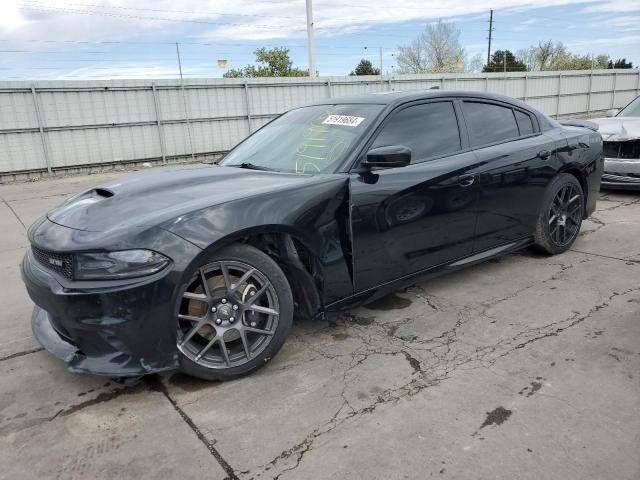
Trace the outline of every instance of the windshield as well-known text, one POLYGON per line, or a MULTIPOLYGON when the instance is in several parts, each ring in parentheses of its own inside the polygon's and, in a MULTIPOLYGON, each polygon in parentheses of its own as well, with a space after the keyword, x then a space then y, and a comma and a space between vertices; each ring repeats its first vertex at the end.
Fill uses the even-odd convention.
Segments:
POLYGON ((368 104, 343 104, 341 105, 325 105, 305 107, 289 111, 249 137, 230 152, 220 164, 226 166, 244 166, 248 168, 265 169, 304 174, 333 172, 342 162, 352 146, 362 133, 381 111, 384 106, 368 104))
POLYGON ((640 97, 638 97, 629 104, 616 115, 619 117, 640 117, 640 97))

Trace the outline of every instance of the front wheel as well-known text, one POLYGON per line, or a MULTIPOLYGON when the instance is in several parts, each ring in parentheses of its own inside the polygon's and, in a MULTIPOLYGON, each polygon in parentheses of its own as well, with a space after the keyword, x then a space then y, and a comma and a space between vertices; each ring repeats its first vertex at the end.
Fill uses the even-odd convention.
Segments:
POLYGON ((579 181, 572 174, 559 174, 548 186, 536 227, 535 236, 535 245, 546 253, 553 255, 561 253, 569 249, 577 237, 580 229, 584 213, 584 193, 579 181))
POLYGON ((280 350, 291 328, 293 315, 293 301, 291 289, 285 275, 273 259, 259 250, 249 245, 240 244, 230 246, 217 253, 197 270, 189 282, 179 302, 178 315, 177 347, 179 351, 181 370, 190 375, 208 380, 223 380, 235 378, 249 373, 264 365, 280 350))

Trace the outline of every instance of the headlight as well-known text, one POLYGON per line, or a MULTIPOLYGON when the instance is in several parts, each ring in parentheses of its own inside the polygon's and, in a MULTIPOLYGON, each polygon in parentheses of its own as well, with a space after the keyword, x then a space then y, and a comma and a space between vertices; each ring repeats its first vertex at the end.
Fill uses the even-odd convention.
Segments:
POLYGON ((152 251, 151 250, 129 250, 112 252, 96 253, 81 253, 76 255, 75 278, 79 280, 94 280, 101 279, 103 280, 138 277, 153 274, 163 269, 169 264, 170 260, 166 257, 158 253, 152 251))

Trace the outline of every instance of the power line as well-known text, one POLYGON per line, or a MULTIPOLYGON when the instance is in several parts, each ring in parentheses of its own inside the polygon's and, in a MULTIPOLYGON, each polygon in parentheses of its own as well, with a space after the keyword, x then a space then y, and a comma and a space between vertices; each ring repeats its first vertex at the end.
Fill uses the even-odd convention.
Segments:
MULTIPOLYGON (((25 6, 21 6, 20 9, 27 10, 65 13, 94 16, 103 16, 135 20, 143 20, 182 23, 189 23, 204 24, 222 26, 249 26, 253 28, 281 30, 285 26, 279 25, 249 24, 222 22, 200 19, 184 19, 165 17, 158 17, 118 13, 104 11, 86 10, 64 7, 53 7, 37 2, 28 2, 25 6)), ((176 11, 153 9, 142 9, 130 7, 111 7, 105 6, 104 8, 118 8, 145 11, 151 11, 169 13, 176 13, 176 11)), ((332 16, 331 20, 346 20, 363 21, 362 17, 340 17, 332 16)), ((264 18, 269 18, 269 15, 238 14, 238 16, 252 16, 264 18)), ((342 29, 345 27, 322 27, 323 30, 331 30, 342 29)), ((271 18, 288 18, 298 19, 301 17, 271 16, 271 18)), ((435 18, 435 15, 425 15, 423 19, 435 18)), ((462 16, 466 15, 464 12, 453 16, 462 16)), ((233 16, 236 14, 224 14, 220 13, 217 15, 226 15, 233 16)), ((424 12, 424 8, 416 8, 416 10, 420 10, 424 12)), ((442 10, 451 11, 450 9, 442 8, 442 10)), ((208 14, 216 14, 213 12, 208 12, 208 14)), ((70 4, 73 5, 83 5, 81 4, 70 4)), ((432 10, 437 8, 431 7, 432 10)))
MULTIPOLYGON (((249 26, 246 24, 220 22, 216 22, 207 20, 191 19, 177 19, 165 17, 156 17, 137 15, 124 14, 109 12, 99 12, 88 10, 81 10, 68 8, 48 7, 42 7, 20 6, 21 10, 68 13, 75 14, 93 16, 103 16, 136 20, 144 20, 183 23, 191 23, 222 26, 240 26, 238 27, 249 26)), ((262 25, 250 24, 251 28, 266 29, 272 29, 281 30, 285 25, 262 25)))
MULTIPOLYGON (((176 10, 118 6, 114 5, 104 5, 88 3, 68 2, 64 2, 64 5, 70 6, 62 8, 85 7, 104 9, 111 9, 161 13, 175 14, 212 15, 239 17, 276 18, 289 19, 305 19, 303 14, 297 16, 289 15, 248 14, 244 13, 234 13, 210 11, 176 10)), ((26 3, 40 7, 45 7, 49 8, 46 2, 35 0, 26 0, 26 3)), ((394 9, 403 9, 418 10, 424 12, 425 8, 421 7, 401 6, 394 6, 394 9)), ((340 6, 346 6, 356 8, 371 8, 371 5, 355 4, 346 4, 340 3, 340 6)), ((430 7, 425 10, 452 11, 449 7, 430 7)), ((341 19, 362 20, 362 17, 337 17, 332 14, 331 19, 341 19)), ((262 3, 266 3, 279 4, 284 6, 286 2, 266 2, 262 0, 262 3)), ((289 3, 285 6, 290 7, 289 3)), ((424 18, 432 18, 430 16, 424 18)))
MULTIPOLYGON (((147 8, 131 7, 85 3, 65 2, 65 4, 74 7, 86 7, 106 9, 113 9, 135 11, 146 11, 160 13, 169 13, 203 15, 217 15, 222 16, 245 17, 272 18, 297 19, 304 19, 303 15, 296 16, 278 15, 255 14, 237 13, 225 13, 213 11, 198 11, 176 10, 168 10, 147 8)), ((45 2, 26 0, 26 3, 31 5, 48 7, 47 3, 45 2)))
MULTIPOLYGON (((50 54, 68 54, 68 51, 58 51, 48 50, 50 51, 44 50, 41 51, 37 50, 0 50, 0 53, 27 53, 50 54)), ((102 51, 83 51, 83 53, 94 54, 103 54, 108 52, 102 51)))

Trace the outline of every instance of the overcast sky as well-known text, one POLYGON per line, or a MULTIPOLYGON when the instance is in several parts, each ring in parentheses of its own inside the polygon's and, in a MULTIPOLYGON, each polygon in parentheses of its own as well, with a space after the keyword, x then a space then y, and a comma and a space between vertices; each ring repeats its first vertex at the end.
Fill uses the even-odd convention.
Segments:
MULTIPOLYGON (((184 73, 188 78, 220 76, 225 71, 217 67, 217 59, 227 59, 230 68, 242 67, 253 62, 253 52, 257 47, 287 46, 297 67, 307 68, 305 0, 107 0, 0 0, 0 79, 65 79, 136 78, 175 78, 178 73, 174 42, 180 42, 184 73)), ((397 46, 409 43, 430 23, 440 18, 455 22, 462 32, 461 41, 470 59, 477 52, 486 56, 489 9, 494 8, 495 29, 492 50, 507 48, 513 51, 544 40, 563 41, 574 53, 608 53, 614 58, 624 57, 640 65, 640 0, 601 0, 588 2, 572 0, 501 0, 471 2, 467 0, 384 0, 314 0, 317 50, 317 66, 321 75, 346 75, 364 57, 379 65, 379 47, 383 48, 383 70, 392 74, 397 46)))

